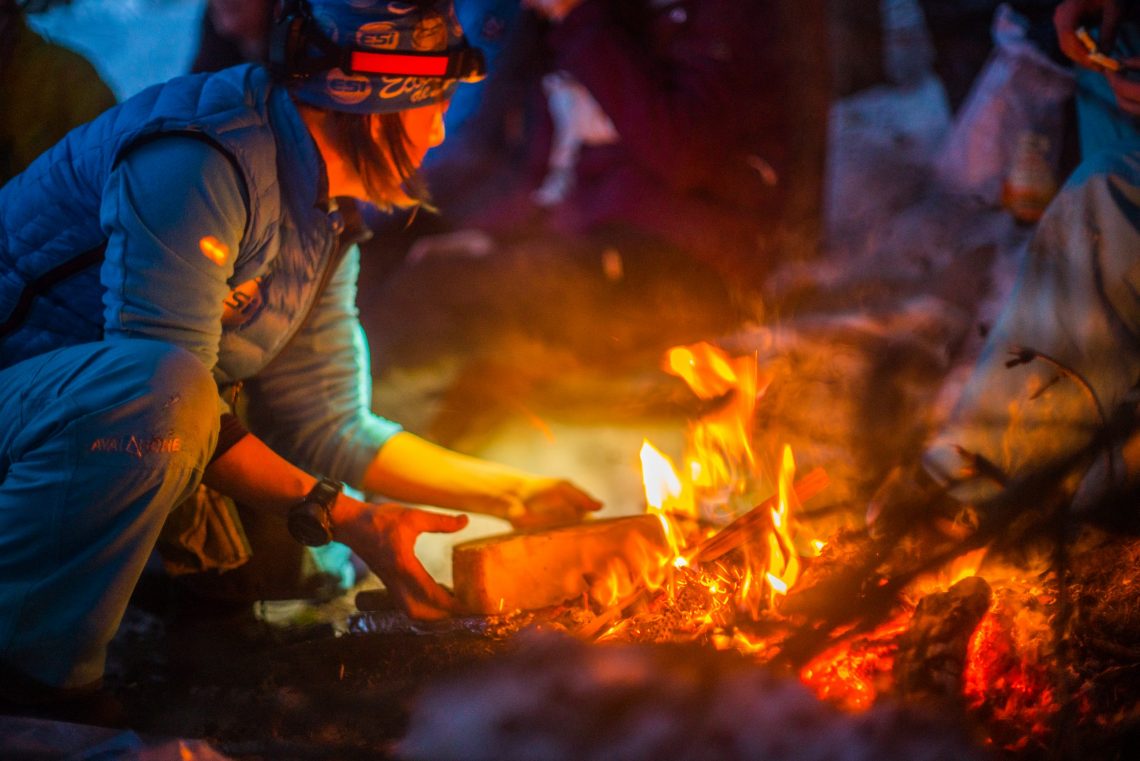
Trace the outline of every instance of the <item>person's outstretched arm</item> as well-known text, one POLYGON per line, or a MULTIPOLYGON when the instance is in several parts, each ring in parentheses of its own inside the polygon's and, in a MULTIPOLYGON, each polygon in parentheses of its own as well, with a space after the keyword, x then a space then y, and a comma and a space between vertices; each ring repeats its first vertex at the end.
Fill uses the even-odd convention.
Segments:
MULTIPOLYGON (((418 618, 431 619, 446 616, 454 610, 454 598, 430 576, 414 553, 415 542, 422 532, 457 532, 467 524, 466 516, 435 513, 388 503, 364 503, 341 492, 330 513, 333 539, 346 545, 356 553, 383 582, 386 588, 409 614, 418 618)), ((206 485, 250 507, 284 515, 312 489, 317 479, 279 456, 255 436, 247 434, 207 467, 204 479, 206 485)))
POLYGON ((407 432, 400 432, 386 442, 364 474, 364 488, 397 500, 486 514, 509 520, 515 528, 538 528, 578 522, 590 512, 600 509, 601 503, 567 480, 536 475, 443 448, 407 432))

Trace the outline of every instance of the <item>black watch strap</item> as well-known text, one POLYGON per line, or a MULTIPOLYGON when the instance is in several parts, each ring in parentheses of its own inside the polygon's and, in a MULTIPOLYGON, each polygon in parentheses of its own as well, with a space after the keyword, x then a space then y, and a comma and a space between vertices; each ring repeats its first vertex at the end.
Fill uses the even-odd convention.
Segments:
POLYGON ((331 519, 330 515, 332 507, 343 488, 343 484, 327 477, 321 477, 316 484, 305 497, 290 510, 288 517, 288 528, 292 536, 298 541, 308 546, 322 546, 329 543, 332 539, 331 519))

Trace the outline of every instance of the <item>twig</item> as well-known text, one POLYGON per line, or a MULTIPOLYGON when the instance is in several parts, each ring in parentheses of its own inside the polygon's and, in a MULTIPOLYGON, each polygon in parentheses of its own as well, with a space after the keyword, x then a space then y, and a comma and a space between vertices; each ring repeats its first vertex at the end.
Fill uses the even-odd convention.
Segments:
MULTIPOLYGON (((686 557, 689 562, 711 562, 745 543, 753 531, 771 524, 770 512, 778 503, 779 498, 778 493, 772 495, 714 535, 697 546, 692 553, 688 553, 686 557)), ((794 483, 794 490, 798 501, 802 503, 812 498, 829 485, 830 480, 823 468, 816 468, 794 483)))
POLYGON ((611 623, 621 615, 623 611, 638 601, 649 590, 640 583, 630 594, 609 606, 598 614, 593 620, 573 629, 574 636, 583 639, 590 640, 597 636, 606 625, 611 623))
MULTIPOLYGON (((1100 399, 1089 381, 1077 370, 1067 365, 1055 357, 1035 349, 1023 347, 1012 347, 1009 352, 1013 358, 1005 362, 1006 367, 1010 368, 1023 364, 1027 364, 1038 359, 1051 365, 1062 374, 1072 380, 1083 390, 1090 401, 1097 415, 1102 430, 1108 430, 1108 418, 1100 399)), ((1113 478, 1114 465, 1112 456, 1110 451, 1108 459, 1109 477, 1113 478)))

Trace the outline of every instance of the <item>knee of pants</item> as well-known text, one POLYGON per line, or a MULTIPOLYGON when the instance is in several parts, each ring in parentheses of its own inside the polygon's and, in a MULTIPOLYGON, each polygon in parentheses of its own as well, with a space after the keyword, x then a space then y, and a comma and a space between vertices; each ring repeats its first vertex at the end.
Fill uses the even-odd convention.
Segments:
POLYGON ((202 362, 185 350, 164 342, 144 340, 130 340, 115 343, 109 358, 117 364, 113 377, 116 391, 135 427, 159 437, 166 435, 177 437, 179 449, 183 454, 204 464, 212 452, 217 440, 219 421, 217 387, 209 371, 202 362))

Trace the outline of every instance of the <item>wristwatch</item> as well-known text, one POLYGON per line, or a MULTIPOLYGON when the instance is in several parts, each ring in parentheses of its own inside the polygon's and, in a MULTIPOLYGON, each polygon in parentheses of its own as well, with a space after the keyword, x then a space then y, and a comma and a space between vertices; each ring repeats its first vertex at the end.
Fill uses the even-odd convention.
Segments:
POLYGON ((313 547, 327 545, 332 539, 332 534, 330 513, 337 497, 343 489, 343 483, 322 476, 305 497, 290 509, 288 516, 288 529, 291 535, 302 544, 313 547))

